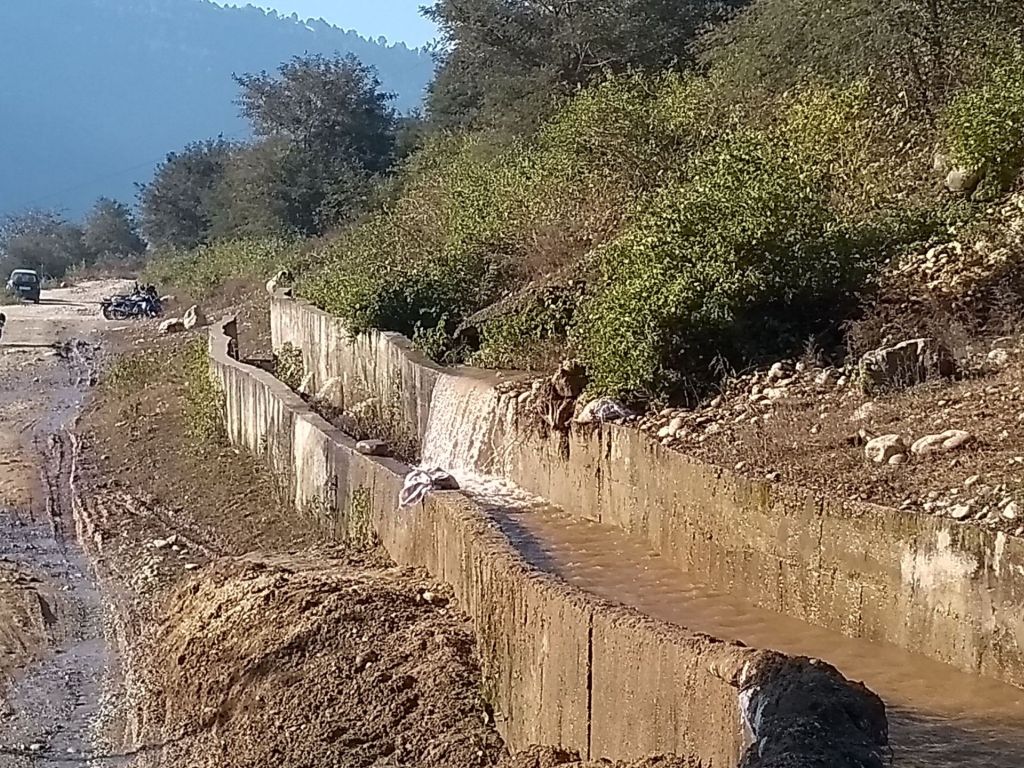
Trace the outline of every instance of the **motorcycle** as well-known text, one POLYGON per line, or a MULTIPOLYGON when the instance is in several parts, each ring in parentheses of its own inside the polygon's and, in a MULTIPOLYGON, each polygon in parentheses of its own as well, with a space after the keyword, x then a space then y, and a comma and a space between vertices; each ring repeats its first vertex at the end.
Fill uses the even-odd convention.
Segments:
POLYGON ((103 300, 101 304, 101 311, 104 317, 109 320, 123 320, 133 318, 156 318, 162 314, 162 307, 154 286, 150 285, 140 289, 136 284, 135 291, 131 294, 115 295, 103 300))

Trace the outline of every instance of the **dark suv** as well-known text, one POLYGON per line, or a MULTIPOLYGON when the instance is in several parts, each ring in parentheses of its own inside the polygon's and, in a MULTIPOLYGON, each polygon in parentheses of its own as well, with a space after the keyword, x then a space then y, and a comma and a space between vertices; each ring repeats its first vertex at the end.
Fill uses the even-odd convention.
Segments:
POLYGON ((12 272, 7 283, 7 288, 8 292, 14 295, 38 304, 40 300, 41 281, 37 272, 31 270, 19 269, 12 272))

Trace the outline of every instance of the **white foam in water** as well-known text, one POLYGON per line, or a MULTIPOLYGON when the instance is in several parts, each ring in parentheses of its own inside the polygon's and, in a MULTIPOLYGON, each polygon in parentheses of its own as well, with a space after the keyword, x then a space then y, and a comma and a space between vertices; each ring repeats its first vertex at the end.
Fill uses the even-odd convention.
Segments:
POLYGON ((430 413, 423 443, 421 466, 441 468, 456 478, 462 490, 479 502, 486 505, 520 509, 547 504, 544 500, 529 494, 494 472, 502 451, 501 438, 506 434, 510 437, 512 433, 502 428, 509 414, 502 409, 502 398, 487 382, 455 375, 441 375, 433 391, 430 413))

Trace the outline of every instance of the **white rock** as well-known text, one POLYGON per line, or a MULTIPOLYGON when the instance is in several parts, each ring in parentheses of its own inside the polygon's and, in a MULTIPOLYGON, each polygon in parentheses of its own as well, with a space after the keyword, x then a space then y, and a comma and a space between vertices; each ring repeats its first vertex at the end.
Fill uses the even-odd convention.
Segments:
POLYGON ((987 359, 989 363, 1001 367, 1008 364, 1010 357, 1010 353, 1005 349, 999 348, 1001 349, 994 349, 988 353, 987 359))
POLYGON ((835 386, 837 376, 833 370, 823 370, 815 377, 815 386, 826 388, 831 388, 835 386))
POLYGON ((777 362, 770 367, 768 374, 769 381, 774 381, 783 378, 785 375, 785 367, 782 362, 777 362))
POLYGON ((852 421, 860 421, 868 419, 876 413, 877 407, 875 403, 870 401, 864 403, 855 410, 850 419, 852 421))
MULTIPOLYGON (((322 385, 316 395, 317 399, 328 402, 330 402, 334 397, 342 388, 343 383, 341 377, 331 377, 322 385)), ((527 395, 530 393, 523 393, 527 395)))
POLYGON ((915 441, 911 447, 911 453, 918 456, 922 456, 934 453, 954 451, 972 441, 973 437, 970 433, 962 430, 951 429, 941 433, 925 436, 915 441))
POLYGON ((197 569, 201 566, 195 563, 186 563, 183 568, 187 571, 192 571, 197 569))
POLYGON ((667 425, 658 430, 657 435, 658 439, 662 440, 666 440, 672 436, 672 432, 669 425, 667 425))
POLYGON ((890 457, 887 463, 891 465, 900 465, 906 463, 908 459, 907 454, 903 453, 899 453, 890 457))
POLYGON ((575 419, 579 423, 594 423, 619 421, 633 415, 631 411, 618 401, 607 397, 602 397, 591 401, 586 404, 575 419))
POLYGON ((182 322, 186 330, 190 330, 197 327, 203 327, 208 323, 205 315, 197 305, 192 305, 185 313, 182 318, 182 322))
POLYGON ((958 504, 949 508, 948 512, 949 516, 956 520, 962 520, 971 514, 971 506, 968 504, 958 504))
POLYGON ((185 326, 182 320, 178 318, 168 318, 160 323, 159 328, 159 332, 162 334, 170 334, 182 332, 186 330, 185 326))
POLYGON ((874 438, 865 445, 865 459, 878 463, 888 463, 893 456, 906 453, 907 448, 904 440, 900 435, 890 434, 874 438))
POLYGON ((677 416, 671 420, 667 428, 670 435, 674 436, 684 428, 685 424, 685 419, 677 416))
POLYGON ((266 283, 266 291, 272 295, 276 293, 278 289, 285 286, 289 281, 289 274, 287 270, 280 270, 277 274, 266 283))
POLYGON ((1019 504, 1015 501, 1011 501, 1002 509, 1001 513, 1002 517, 1007 520, 1013 520, 1017 518, 1020 512, 1019 504))

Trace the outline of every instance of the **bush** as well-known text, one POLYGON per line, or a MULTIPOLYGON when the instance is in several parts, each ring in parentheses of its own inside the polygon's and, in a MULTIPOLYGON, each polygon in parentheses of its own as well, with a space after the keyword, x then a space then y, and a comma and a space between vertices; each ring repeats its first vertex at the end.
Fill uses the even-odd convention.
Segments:
POLYGON ((226 438, 225 419, 225 395, 211 373, 207 346, 205 342, 197 340, 189 344, 185 354, 185 371, 186 377, 185 400, 185 412, 188 431, 191 438, 202 446, 209 444, 221 444, 226 438))
POLYGON ((511 247, 508 241, 516 229, 510 224, 518 197, 518 146, 493 150, 479 137, 467 139, 438 139, 410 160, 400 193, 385 208, 336 238, 317 254, 318 268, 300 283, 300 291, 317 304, 344 317, 354 331, 372 327, 398 331, 411 336, 437 327, 444 318, 454 323, 495 297, 504 283, 511 247))
POLYGON ((436 139, 410 159, 382 209, 326 246, 300 291, 321 306, 342 316, 353 331, 377 328, 407 333, 438 361, 451 362, 464 353, 458 330, 468 317, 498 302, 504 309, 479 325, 481 346, 470 358, 477 365, 520 368, 548 364, 568 346, 588 363, 597 389, 653 397, 706 381, 712 363, 723 356, 735 364, 804 343, 808 335, 832 328, 854 307, 868 272, 903 241, 929 231, 917 214, 935 203, 934 196, 915 195, 920 155, 890 156, 895 118, 879 112, 866 85, 797 88, 759 106, 754 123, 719 97, 717 74, 614 77, 576 96, 532 140, 497 143, 485 135, 436 139), (562 287, 578 276, 590 285, 585 301, 549 307, 527 299, 540 285, 562 287))
POLYGON ((172 285, 185 291, 195 299, 205 298, 227 281, 234 278, 266 280, 280 269, 296 269, 304 257, 297 241, 288 238, 268 237, 268 238, 225 241, 189 250, 163 250, 148 261, 141 277, 142 281, 162 285, 172 285))
POLYGON ((595 254, 595 266, 600 278, 574 320, 570 338, 598 390, 649 398, 706 382, 719 356, 738 364, 757 356, 785 351, 840 321, 854 306, 868 271, 888 255, 882 245, 891 233, 867 217, 851 220, 843 215, 842 193, 851 186, 843 156, 861 141, 856 115, 858 101, 842 91, 831 96, 810 91, 792 105, 778 125, 762 130, 741 129, 727 135, 693 160, 686 180, 665 187, 647 201, 618 237, 595 254))
POLYGON ((1000 46, 983 65, 976 81, 956 94, 943 115, 943 133, 954 160, 959 166, 972 170, 986 169, 1000 192, 1006 190, 1017 177, 1024 165, 1024 49, 1019 45, 1000 46))
POLYGON ((612 237, 640 195, 661 184, 717 127, 701 104, 712 90, 700 78, 671 75, 645 81, 638 77, 614 78, 576 98, 531 141, 502 142, 487 134, 436 138, 409 159, 389 202, 359 225, 344 232, 318 255, 319 267, 300 284, 300 292, 324 308, 341 315, 355 332, 374 326, 419 337, 440 357, 450 356, 452 349, 443 343, 465 317, 540 276, 568 268, 590 249, 612 237))

